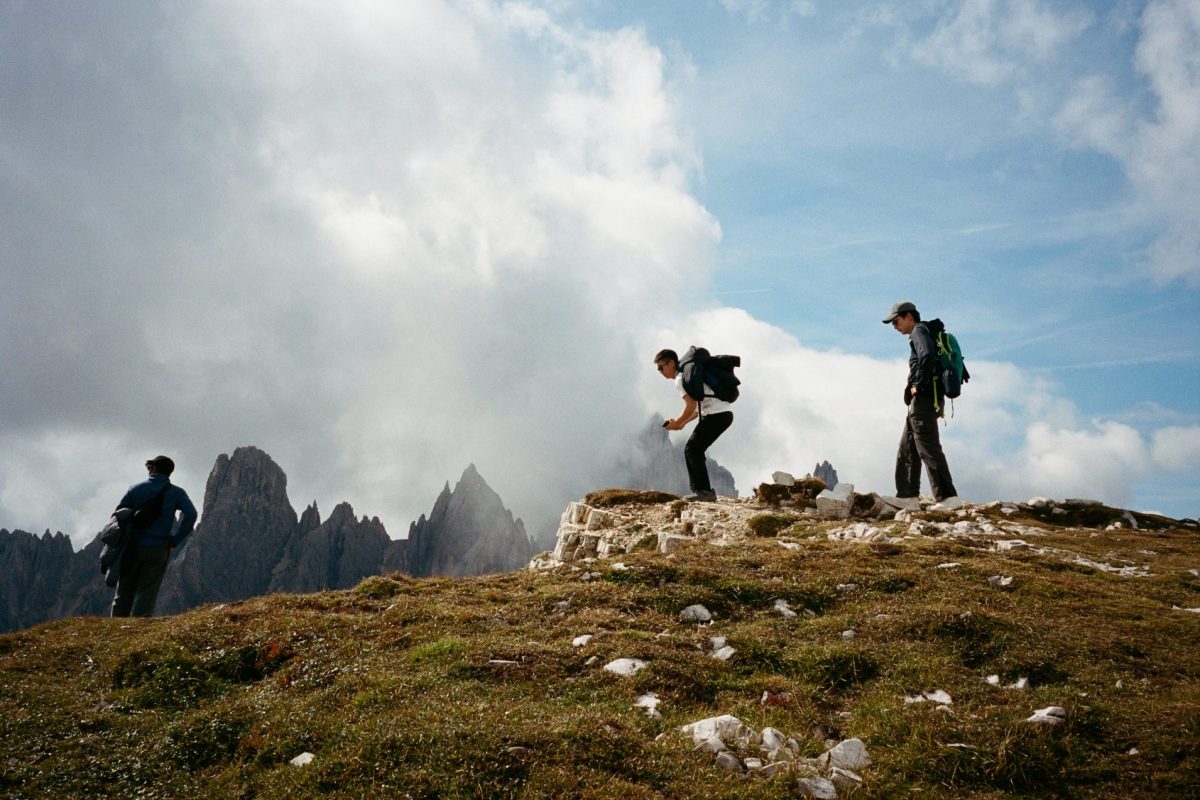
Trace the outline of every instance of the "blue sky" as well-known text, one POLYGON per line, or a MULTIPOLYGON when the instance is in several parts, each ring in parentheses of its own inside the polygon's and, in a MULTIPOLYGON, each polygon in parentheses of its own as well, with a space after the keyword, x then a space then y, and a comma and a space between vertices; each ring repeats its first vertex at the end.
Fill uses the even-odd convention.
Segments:
POLYGON ((257 444, 287 471, 294 504, 349 502, 399 535, 470 462, 533 529, 554 520, 565 502, 607 482, 651 413, 674 413, 679 400, 648 363, 657 348, 698 344, 743 355, 745 388, 734 426, 712 451, 746 492, 778 468, 800 473, 826 458, 862 489, 888 492, 901 419, 906 342, 878 321, 892 302, 907 297, 958 334, 974 376, 943 435, 957 487, 971 499, 1080 496, 1195 517, 1200 476, 1200 0, 1082 3, 1023 0, 638 2, 447 0, 44 5, 0 0, 0 357, 0 527, 62 530, 85 543, 151 454, 175 456, 178 482, 198 498, 216 455, 257 444))

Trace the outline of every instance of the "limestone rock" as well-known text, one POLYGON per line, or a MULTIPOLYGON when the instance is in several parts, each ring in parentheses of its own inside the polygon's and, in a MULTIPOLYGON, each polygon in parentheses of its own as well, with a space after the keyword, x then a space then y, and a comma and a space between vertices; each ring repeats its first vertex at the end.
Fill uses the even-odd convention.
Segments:
POLYGON ((648 666, 647 662, 634 658, 619 658, 610 662, 603 667, 604 670, 625 677, 629 677, 635 674, 642 669, 648 666))
POLYGON ((1031 716, 1025 720, 1025 722, 1035 724, 1049 726, 1054 726, 1066 721, 1066 711, 1062 707, 1054 706, 1050 706, 1045 708, 1035 710, 1031 716))
POLYGON ((682 621, 706 623, 712 620, 712 615, 705 606, 699 604, 695 604, 687 607, 680 612, 679 617, 682 621))
POLYGON ((849 516, 854 488, 852 484, 840 483, 834 490, 827 489, 818 494, 815 502, 818 513, 826 518, 844 519, 849 516))

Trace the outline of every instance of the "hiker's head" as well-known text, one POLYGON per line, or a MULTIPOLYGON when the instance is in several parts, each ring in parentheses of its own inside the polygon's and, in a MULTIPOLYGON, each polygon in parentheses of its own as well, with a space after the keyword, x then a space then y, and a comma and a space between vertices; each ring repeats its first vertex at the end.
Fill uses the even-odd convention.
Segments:
POLYGON ((174 470, 175 466, 173 460, 164 455, 160 455, 146 461, 145 465, 150 474, 161 474, 165 476, 170 476, 174 470))
POLYGON ((658 370, 665 378, 673 380, 676 376, 678 369, 678 355, 674 350, 668 349, 663 349, 656 354, 654 358, 654 362, 658 370))
POLYGON ((893 305, 882 321, 885 324, 891 324, 898 332, 907 335, 911 332, 916 323, 920 321, 920 315, 914 304, 909 301, 900 301, 893 305))

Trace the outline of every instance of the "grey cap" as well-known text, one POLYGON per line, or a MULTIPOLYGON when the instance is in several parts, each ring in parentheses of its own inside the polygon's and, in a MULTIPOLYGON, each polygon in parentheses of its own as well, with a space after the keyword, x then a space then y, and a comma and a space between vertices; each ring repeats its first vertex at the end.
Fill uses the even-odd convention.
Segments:
POLYGON ((890 324, 898 317, 906 313, 917 311, 916 307, 911 301, 900 301, 892 306, 887 316, 881 321, 885 324, 890 324))

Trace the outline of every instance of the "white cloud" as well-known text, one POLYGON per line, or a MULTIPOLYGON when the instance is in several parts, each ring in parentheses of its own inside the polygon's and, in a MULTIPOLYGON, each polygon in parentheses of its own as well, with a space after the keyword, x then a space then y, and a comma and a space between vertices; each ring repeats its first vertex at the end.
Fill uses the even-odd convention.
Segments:
POLYGON ((1151 0, 1142 16, 1134 64, 1152 92, 1153 103, 1148 112, 1132 97, 1122 95, 1107 76, 1095 74, 1079 79, 1056 117, 1055 124, 1081 145, 1091 147, 1116 157, 1129 178, 1149 223, 1156 231, 1145 255, 1145 270, 1159 281, 1167 282, 1180 279, 1194 286, 1200 284, 1200 235, 1196 222, 1200 217, 1200 134, 1200 4, 1187 0, 1151 0))
MULTIPOLYGON (((735 406, 735 424, 709 452, 732 471, 744 493, 780 469, 802 474, 828 458, 843 478, 862 490, 893 493, 895 457, 905 413, 901 397, 907 369, 907 341, 881 325, 879 335, 893 338, 898 357, 890 361, 808 347, 791 336, 736 309, 720 308, 694 314, 670 329, 663 329, 643 347, 648 353, 666 345, 681 350, 691 343, 743 356, 742 395, 735 406)), ((1129 425, 1109 420, 1088 420, 1045 379, 1009 364, 976 360, 970 364, 973 377, 942 429, 942 440, 959 492, 972 500, 1023 499, 1038 495, 1096 498, 1117 505, 1129 505, 1141 483, 1154 475, 1191 468, 1200 455, 1200 427, 1168 429, 1151 440, 1129 425)), ((643 377, 642 394, 649 407, 673 415, 679 402, 672 388, 649 371, 643 377)))
POLYGON ((1054 12, 1032 0, 964 0, 952 16, 941 17, 931 35, 914 43, 912 53, 916 61, 940 67, 970 82, 985 86, 994 86, 1026 70, 1027 66, 1048 60, 1057 49, 1073 39, 1091 23, 1089 15, 1080 11, 1054 12))
POLYGON ((1151 451, 1155 462, 1166 470, 1181 470, 1194 469, 1200 465, 1200 424, 1191 426, 1172 426, 1155 431, 1152 438, 1151 451))

